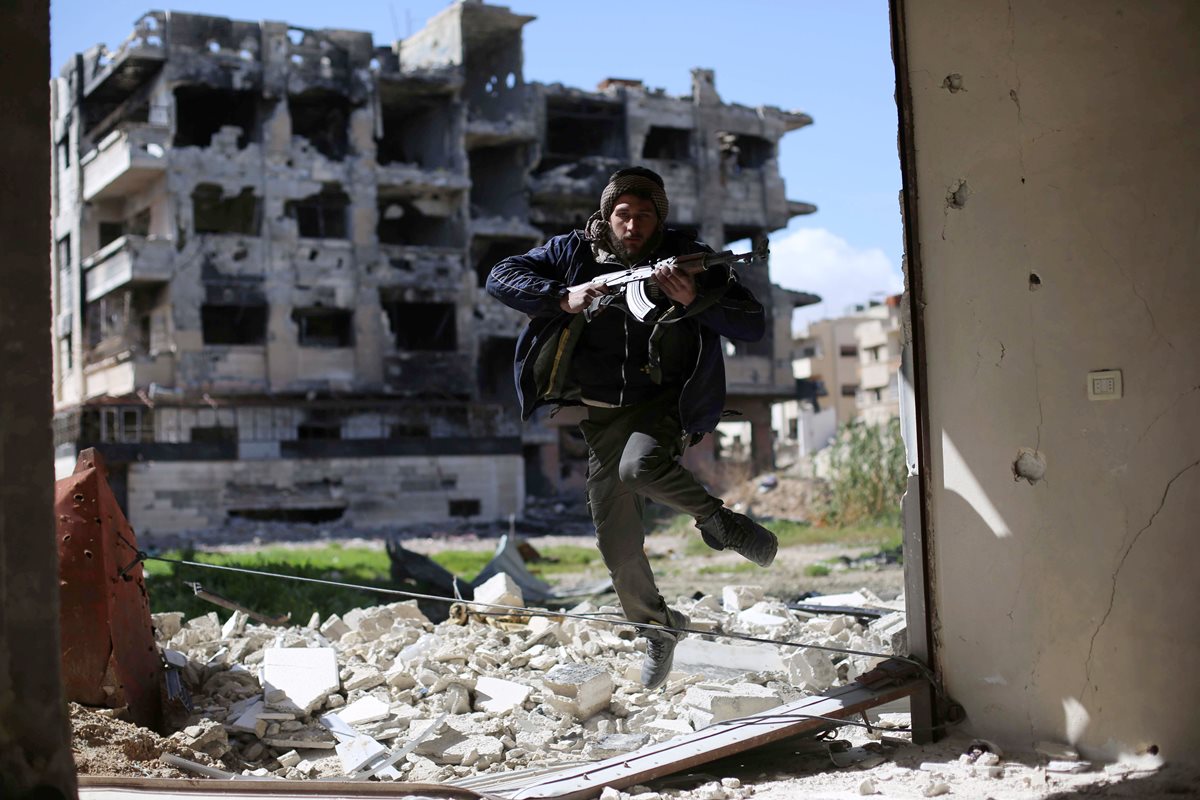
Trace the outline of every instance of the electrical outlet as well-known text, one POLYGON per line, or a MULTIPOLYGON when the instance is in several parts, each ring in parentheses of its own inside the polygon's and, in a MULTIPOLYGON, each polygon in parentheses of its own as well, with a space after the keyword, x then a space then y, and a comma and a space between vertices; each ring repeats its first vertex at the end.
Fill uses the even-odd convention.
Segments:
POLYGON ((1107 370, 1088 373, 1088 396, 1090 400, 1110 400, 1119 399, 1123 394, 1122 375, 1121 370, 1107 370))

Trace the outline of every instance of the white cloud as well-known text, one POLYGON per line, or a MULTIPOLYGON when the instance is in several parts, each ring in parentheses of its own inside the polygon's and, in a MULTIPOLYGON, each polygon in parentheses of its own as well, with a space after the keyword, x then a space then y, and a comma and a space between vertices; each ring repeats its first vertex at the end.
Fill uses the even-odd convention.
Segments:
POLYGON ((794 314, 793 329, 802 328, 813 320, 843 316, 848 307, 902 291, 903 283, 900 271, 880 248, 857 249, 844 239, 824 228, 801 228, 770 242, 772 282, 785 288, 813 293, 823 298, 821 303, 799 309, 794 314))

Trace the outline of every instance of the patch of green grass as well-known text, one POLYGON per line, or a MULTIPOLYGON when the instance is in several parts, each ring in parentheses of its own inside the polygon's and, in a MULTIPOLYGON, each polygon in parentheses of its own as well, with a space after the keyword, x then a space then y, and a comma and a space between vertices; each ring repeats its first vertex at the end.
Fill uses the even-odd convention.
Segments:
MULTIPOLYGON (((761 523, 776 534, 781 548, 796 546, 833 544, 848 547, 878 547, 883 550, 900 544, 902 533, 898 525, 890 524, 871 525, 865 524, 843 527, 821 527, 802 522, 787 520, 774 520, 761 523)), ((684 515, 677 515, 658 528, 656 533, 686 536, 685 554, 691 556, 707 555, 714 552, 704 544, 691 517, 684 515)))
POLYGON ((431 559, 459 578, 468 581, 474 578, 491 559, 494 553, 490 550, 448 550, 429 554, 431 559))
MULTIPOLYGON (((381 604, 405 599, 399 595, 158 561, 149 559, 144 565, 152 612, 181 611, 187 619, 216 610, 224 620, 231 612, 197 597, 189 583, 198 583, 205 589, 264 615, 277 616, 290 613, 293 621, 303 623, 316 611, 324 618, 333 613, 343 614, 353 608, 381 604)), ((397 590, 390 580, 390 559, 383 548, 347 548, 337 542, 310 547, 266 547, 252 552, 210 553, 175 551, 161 553, 162 558, 242 568, 268 573, 397 590)), ((530 572, 550 581, 553 575, 603 570, 599 552, 594 546, 560 546, 543 548, 539 551, 548 560, 529 564, 530 572)), ((478 550, 446 550, 432 554, 431 559, 465 581, 471 581, 495 555, 491 548, 478 550)))
MULTIPOLYGON (((199 583, 204 589, 262 614, 273 616, 289 614, 294 622, 303 623, 316 611, 324 617, 332 613, 342 613, 356 607, 392 602, 402 598, 384 593, 261 575, 151 560, 145 562, 146 583, 152 612, 181 611, 188 618, 216 610, 224 619, 229 611, 196 597, 190 583, 199 583)), ((189 551, 172 551, 160 554, 162 558, 249 569, 259 572, 390 589, 389 561, 385 551, 327 545, 319 548, 287 548, 269 547, 255 552, 233 553, 197 553, 189 551)))
POLYGON ((831 572, 830 568, 826 565, 817 563, 819 564, 809 564, 804 569, 804 575, 811 577, 821 577, 828 576, 831 572))

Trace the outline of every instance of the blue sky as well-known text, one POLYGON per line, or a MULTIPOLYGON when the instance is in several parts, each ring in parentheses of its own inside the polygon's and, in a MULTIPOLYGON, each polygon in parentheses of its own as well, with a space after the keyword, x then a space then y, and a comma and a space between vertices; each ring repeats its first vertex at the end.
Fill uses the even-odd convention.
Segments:
MULTIPOLYGON (((572 2, 565 0, 513 0, 507 4, 513 11, 538 17, 525 28, 525 79, 590 89, 607 76, 636 78, 675 95, 690 93, 690 68, 715 69, 717 90, 725 102, 773 106, 810 113, 816 124, 784 136, 779 159, 789 198, 817 204, 818 213, 794 219, 788 229, 772 234, 772 279, 782 286, 820 293, 827 301, 801 315, 805 318, 840 315, 846 305, 900 290, 902 235, 898 201, 900 187, 893 68, 891 60, 886 0, 739 0, 653 0, 615 4, 572 2)), ((156 7, 254 20, 278 20, 309 28, 337 27, 371 31, 378 45, 417 30, 448 3, 444 0, 422 0, 333 3, 308 0, 181 0, 156 7)), ((150 0, 51 0, 52 71, 55 75, 71 54, 101 42, 115 48, 129 33, 136 18, 153 7, 150 0)))

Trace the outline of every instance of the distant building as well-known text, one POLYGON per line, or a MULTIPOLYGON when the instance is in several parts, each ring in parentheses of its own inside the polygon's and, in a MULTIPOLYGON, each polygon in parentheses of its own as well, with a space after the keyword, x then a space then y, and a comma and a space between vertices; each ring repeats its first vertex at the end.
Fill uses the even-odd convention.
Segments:
POLYGON ((793 340, 792 370, 796 388, 795 397, 776 404, 772 412, 780 456, 803 457, 827 445, 837 428, 857 415, 856 397, 859 385, 859 350, 854 331, 863 318, 854 315, 812 322, 804 333, 793 340))
MULTIPOLYGON (((231 517, 345 521, 362 527, 461 517, 493 519, 522 511, 527 493, 552 493, 582 481, 581 447, 568 414, 521 423, 515 405, 510 354, 526 318, 485 296, 481 285, 494 262, 584 223, 613 168, 642 163, 663 174, 671 199, 671 222, 716 246, 742 239, 758 240, 814 206, 787 200, 776 157, 779 138, 813 121, 805 114, 722 103, 709 70, 694 70, 691 96, 673 97, 633 80, 608 80, 595 92, 523 81, 522 27, 534 18, 475 1, 450 5, 419 32, 392 47, 376 47, 369 33, 168 12, 148 12, 115 52, 100 46, 72 57, 52 84, 55 433, 59 465, 68 469, 81 447, 99 446, 112 468, 111 481, 139 533, 214 526, 231 517)), ((750 421, 750 456, 761 469, 772 465, 770 404, 793 394, 788 324, 793 306, 814 299, 772 286, 765 266, 742 272, 771 315, 767 338, 736 349, 729 361, 730 404, 750 421)))
POLYGON ((856 399, 858 415, 869 424, 881 424, 899 415, 899 402, 898 381, 903 345, 900 311, 901 294, 888 297, 884 303, 867 308, 863 313, 864 319, 855 326, 855 333, 859 355, 859 387, 856 399))

